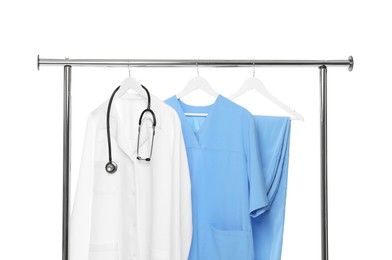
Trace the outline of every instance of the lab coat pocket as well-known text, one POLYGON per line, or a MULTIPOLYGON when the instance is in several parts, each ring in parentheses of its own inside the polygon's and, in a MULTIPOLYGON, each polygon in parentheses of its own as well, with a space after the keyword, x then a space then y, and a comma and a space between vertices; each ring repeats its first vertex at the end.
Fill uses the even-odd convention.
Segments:
POLYGON ((119 252, 117 243, 107 243, 103 244, 90 244, 90 248, 89 259, 87 260, 119 260, 119 252))
POLYGON ((94 193, 98 195, 114 195, 118 192, 119 186, 119 175, 117 171, 115 174, 109 174, 105 169, 106 162, 98 161, 100 162, 95 162, 94 173, 94 193))
POLYGON ((170 260, 170 256, 168 252, 164 250, 152 249, 151 250, 151 260, 170 260))
POLYGON ((212 226, 211 227, 214 242, 216 249, 215 251, 217 255, 213 259, 226 260, 248 260, 252 259, 253 254, 252 253, 252 235, 250 231, 238 230, 226 230, 218 229, 212 226))

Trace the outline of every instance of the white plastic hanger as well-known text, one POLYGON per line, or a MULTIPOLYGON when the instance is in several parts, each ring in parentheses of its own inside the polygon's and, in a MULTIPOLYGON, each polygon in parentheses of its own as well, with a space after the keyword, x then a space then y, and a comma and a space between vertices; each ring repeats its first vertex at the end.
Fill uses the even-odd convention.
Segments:
POLYGON ((137 93, 144 97, 146 96, 146 94, 145 90, 141 87, 141 85, 135 78, 131 77, 129 65, 128 63, 128 67, 129 77, 128 77, 121 83, 120 88, 116 94, 114 98, 116 99, 124 95, 129 89, 133 90, 137 93))
MULTIPOLYGON (((200 76, 197 62, 196 61, 197 72, 197 76, 190 80, 182 91, 177 94, 176 95, 177 99, 179 99, 192 92, 198 89, 202 90, 208 94, 215 98, 219 95, 211 86, 206 79, 200 76)), ((206 116, 209 114, 203 113, 184 113, 185 115, 190 116, 206 116)))
POLYGON ((292 116, 291 119, 293 120, 297 120, 304 121, 304 119, 302 115, 286 105, 282 102, 276 98, 268 91, 263 82, 259 79, 255 77, 255 66, 253 66, 253 77, 247 79, 239 90, 229 97, 229 99, 233 100, 238 97, 247 92, 253 89, 257 90, 260 93, 269 100, 288 113, 292 116))

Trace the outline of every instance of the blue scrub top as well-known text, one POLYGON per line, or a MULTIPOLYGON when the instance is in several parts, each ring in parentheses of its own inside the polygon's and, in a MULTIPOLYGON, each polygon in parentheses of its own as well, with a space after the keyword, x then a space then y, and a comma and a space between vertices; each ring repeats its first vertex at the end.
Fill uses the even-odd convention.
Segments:
POLYGON ((291 120, 287 117, 255 116, 260 147, 262 171, 267 187, 267 194, 269 201, 269 210, 256 218, 252 219, 252 223, 255 254, 255 260, 280 260, 282 248, 286 197, 289 154, 291 120))
POLYGON ((214 104, 207 106, 190 106, 173 96, 165 102, 176 110, 182 123, 182 129, 187 152, 192 188, 192 203, 193 235, 191 249, 189 255, 189 260, 254 260, 254 255, 251 217, 256 217, 268 209, 268 201, 266 187, 262 173, 261 162, 259 158, 258 141, 256 127, 253 117, 247 110, 224 97, 219 95, 214 104), (207 117, 185 116, 184 113, 208 113, 207 117))
POLYGON ((268 209, 268 202, 266 186, 262 172, 260 154, 256 126, 253 116, 245 109, 224 97, 219 95, 213 105, 205 106, 192 106, 186 104, 174 96, 164 101, 176 110, 182 123, 182 129, 187 152, 192 187, 193 235, 191 248, 189 256, 189 260, 254 260, 254 254, 251 218, 256 217, 268 209), (206 117, 185 116, 184 113, 209 113, 206 117))

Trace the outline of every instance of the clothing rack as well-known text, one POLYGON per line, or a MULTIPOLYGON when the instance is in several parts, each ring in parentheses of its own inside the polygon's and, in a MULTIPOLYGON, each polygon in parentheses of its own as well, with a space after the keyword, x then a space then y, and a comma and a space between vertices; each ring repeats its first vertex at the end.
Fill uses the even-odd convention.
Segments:
POLYGON ((68 252, 69 246, 69 195, 70 188, 69 184, 70 176, 70 163, 71 153, 70 149, 71 103, 71 68, 75 66, 92 67, 192 67, 196 66, 211 67, 250 67, 254 66, 273 67, 318 67, 320 80, 320 145, 321 167, 320 172, 321 176, 321 224, 322 260, 329 260, 328 241, 328 159, 327 118, 327 67, 348 67, 348 71, 352 71, 354 65, 354 61, 352 56, 345 60, 217 60, 175 59, 71 59, 67 58, 63 59, 54 59, 40 58, 38 54, 37 59, 37 68, 39 71, 40 66, 64 66, 63 127, 63 216, 62 239, 62 260, 68 260, 69 256, 68 252))

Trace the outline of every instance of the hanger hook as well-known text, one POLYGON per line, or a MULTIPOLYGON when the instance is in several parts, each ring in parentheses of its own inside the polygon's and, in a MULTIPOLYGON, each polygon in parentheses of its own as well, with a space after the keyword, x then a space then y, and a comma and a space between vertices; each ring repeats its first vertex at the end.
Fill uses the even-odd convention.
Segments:
POLYGON ((253 77, 255 77, 255 62, 253 62, 253 77))
POLYGON ((129 58, 128 60, 128 69, 129 77, 131 77, 130 69, 129 58))
POLYGON ((198 62, 196 61, 197 74, 199 77, 199 71, 198 62))

